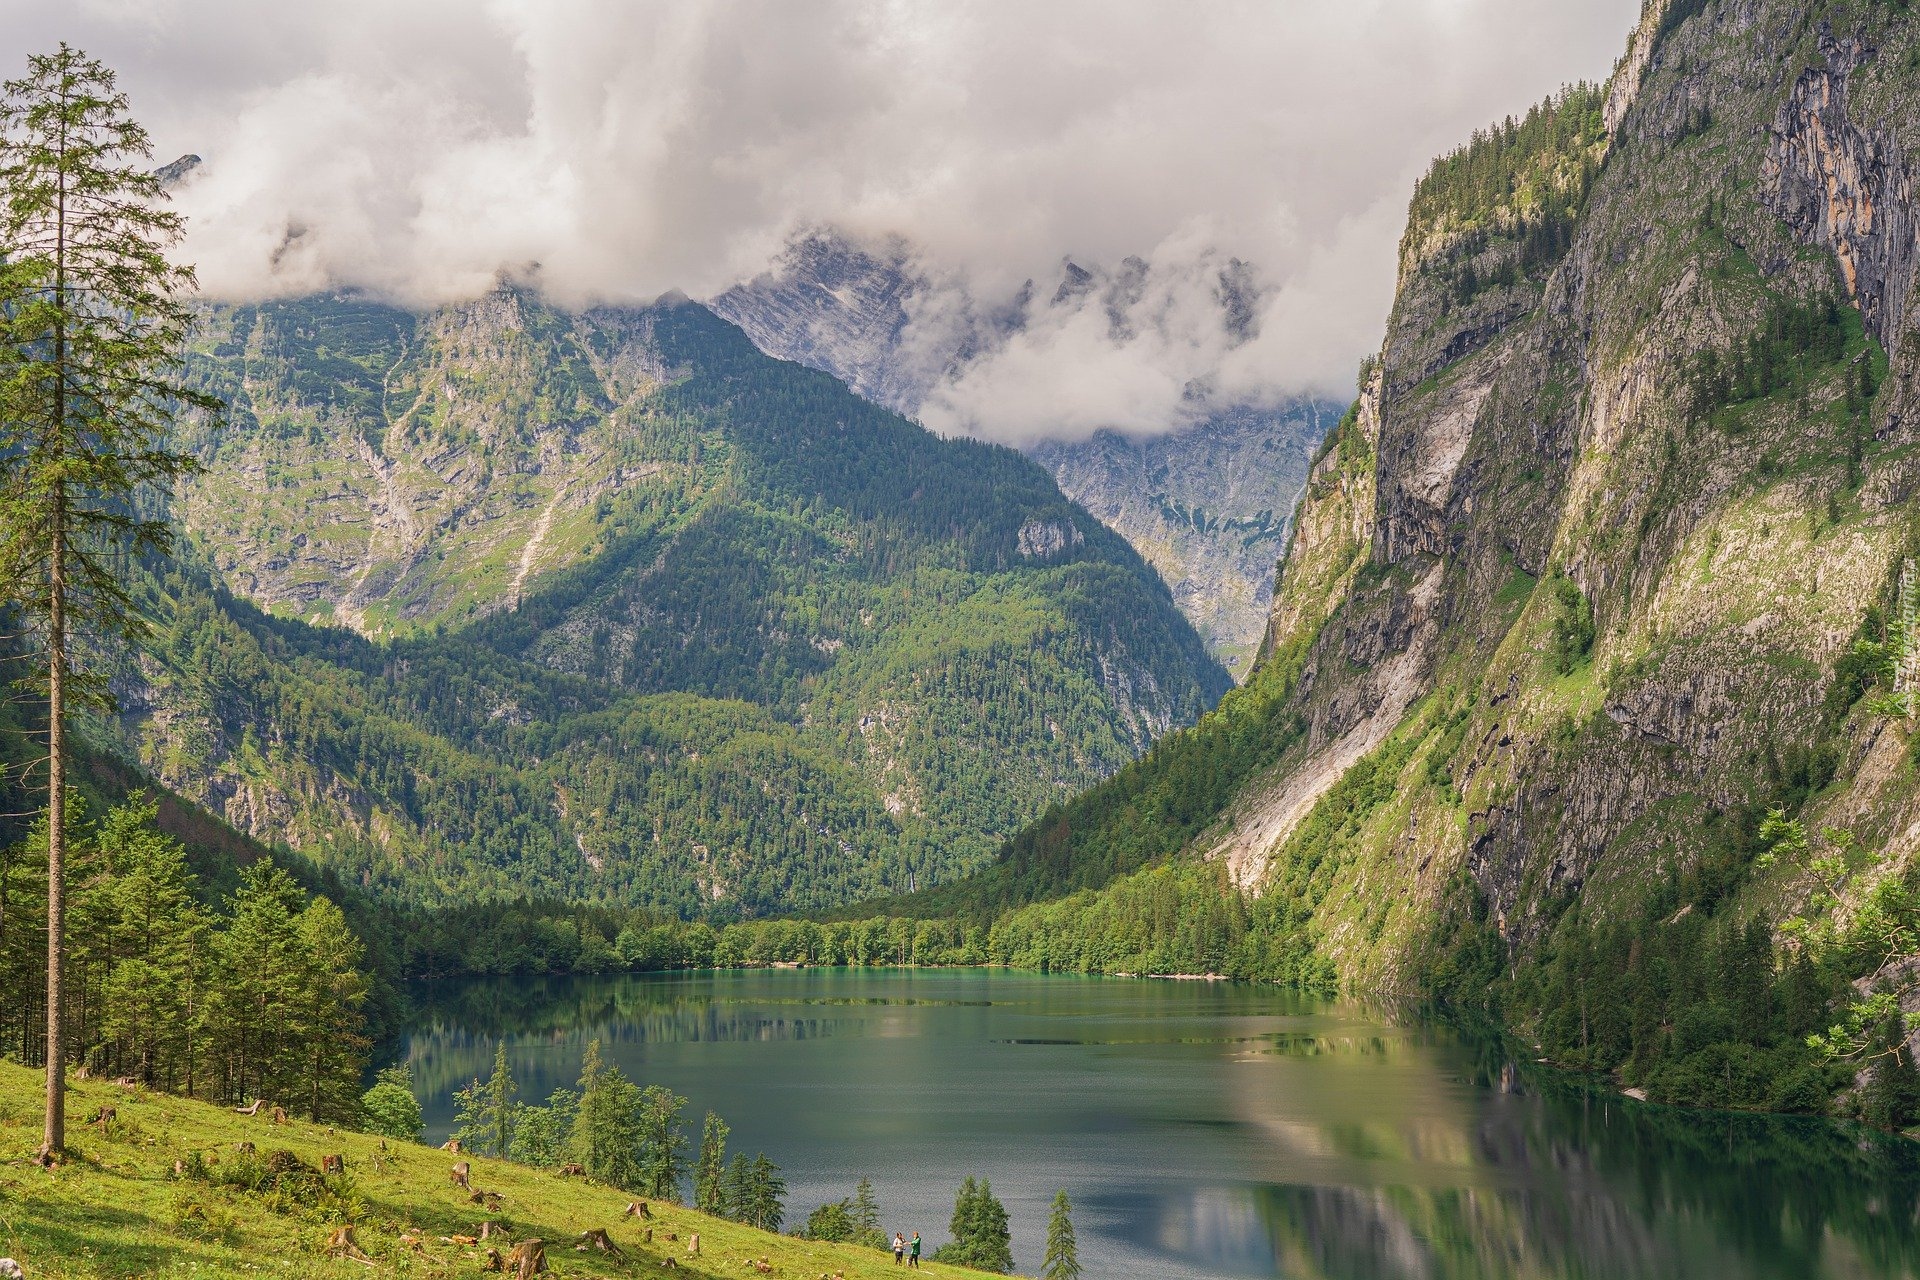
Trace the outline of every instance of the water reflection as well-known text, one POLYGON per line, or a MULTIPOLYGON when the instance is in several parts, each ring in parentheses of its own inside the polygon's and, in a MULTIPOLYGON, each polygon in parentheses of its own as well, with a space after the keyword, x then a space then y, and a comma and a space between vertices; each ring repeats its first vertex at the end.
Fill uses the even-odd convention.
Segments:
POLYGON ((766 1151, 788 1169, 795 1217, 872 1174, 890 1222, 939 1240, 961 1176, 987 1174, 1012 1214, 1019 1269, 1037 1270, 1048 1201, 1059 1186, 1074 1196, 1090 1276, 1277 1276, 1359 1280, 1575 1277, 1888 1277, 1920 1275, 1920 1165, 1914 1146, 1813 1120, 1693 1113, 1634 1104, 1507 1058, 1495 1040, 1421 1021, 1259 989, 993 973, 851 973, 808 971, 472 985, 429 993, 409 1050, 434 1129, 446 1131, 451 1089, 484 1072, 502 1037, 529 1098, 572 1080, 586 1039, 597 1036, 632 1077, 669 1086, 732 1120, 737 1143, 766 1151))

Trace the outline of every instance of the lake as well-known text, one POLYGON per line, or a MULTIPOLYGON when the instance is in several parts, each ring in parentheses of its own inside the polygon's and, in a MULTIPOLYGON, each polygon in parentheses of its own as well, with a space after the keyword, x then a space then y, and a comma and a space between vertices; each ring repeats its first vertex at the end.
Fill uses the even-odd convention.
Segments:
POLYGON ((501 1037, 526 1101, 573 1082, 590 1038, 631 1078, 685 1095, 692 1138, 709 1108, 732 1125, 732 1150, 763 1151, 785 1170, 790 1230, 817 1204, 850 1195, 861 1175, 872 1178, 888 1227, 943 1241, 956 1187, 966 1175, 986 1176, 1010 1213, 1017 1270, 1037 1273, 1053 1193, 1068 1190, 1088 1279, 1267 1276, 1368 1280, 1898 1277, 1920 1275, 1920 1146, 1813 1119, 1693 1112, 1636 1103, 1505 1057, 1495 1042, 1444 1025, 1262 987, 971 970, 820 970, 814 969, 477 982, 425 990, 407 1050, 436 1143, 452 1128, 451 1090, 486 1072, 501 1037))

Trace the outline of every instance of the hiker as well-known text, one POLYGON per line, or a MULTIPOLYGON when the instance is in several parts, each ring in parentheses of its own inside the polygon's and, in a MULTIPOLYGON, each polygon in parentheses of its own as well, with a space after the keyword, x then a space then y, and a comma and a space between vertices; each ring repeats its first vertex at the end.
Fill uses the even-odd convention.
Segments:
POLYGON ((895 1264, 900 1265, 903 1259, 905 1248, 905 1241, 902 1233, 896 1232, 892 1245, 895 1264))
POLYGON ((921 1254, 921 1235, 916 1231, 913 1235, 909 1245, 908 1266, 913 1269, 917 1269, 921 1254))

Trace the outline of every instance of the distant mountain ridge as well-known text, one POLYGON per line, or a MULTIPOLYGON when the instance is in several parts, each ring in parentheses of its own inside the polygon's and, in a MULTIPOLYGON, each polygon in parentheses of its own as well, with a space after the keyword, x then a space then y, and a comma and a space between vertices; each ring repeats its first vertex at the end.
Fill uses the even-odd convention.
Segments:
MULTIPOLYGON (((1260 641, 1292 510, 1302 491, 1313 450, 1339 416, 1340 406, 1306 397, 1275 408, 1226 405, 1177 430, 1138 438, 1107 429, 1080 440, 1042 440, 1024 447, 1071 496, 1121 534, 1164 576, 1181 607, 1230 670, 1243 675, 1260 641)), ((1034 282, 998 307, 977 302, 958 283, 933 279, 916 263, 912 245, 896 238, 863 245, 821 228, 796 238, 769 271, 720 293, 710 304, 769 353, 833 373, 863 395, 912 418, 943 383, 1049 311, 1098 304, 1115 336, 1124 337, 1150 267, 1133 257, 1109 272, 1066 261, 1052 284, 1034 282)), ((1214 288, 1221 329, 1232 343, 1251 337, 1256 291, 1245 264, 1223 263, 1214 288)))
POLYGON ((526 891, 729 915, 822 906, 893 887, 941 882, 984 860, 998 839, 1210 707, 1229 683, 1146 563, 1014 450, 939 438, 853 395, 832 377, 764 356, 735 328, 694 303, 568 315, 523 291, 509 289, 419 316, 357 298, 319 297, 210 311, 192 360, 196 377, 232 410, 190 425, 186 441, 207 467, 178 497, 184 565, 153 585, 154 643, 116 679, 122 713, 101 730, 159 781, 268 843, 286 842, 386 893, 429 900, 526 891))

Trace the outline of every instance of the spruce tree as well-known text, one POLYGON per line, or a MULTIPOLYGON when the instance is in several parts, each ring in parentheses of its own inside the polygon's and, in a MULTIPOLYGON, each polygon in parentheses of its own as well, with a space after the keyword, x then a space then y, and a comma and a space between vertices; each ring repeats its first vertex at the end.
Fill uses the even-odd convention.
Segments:
POLYGON ((74 642, 87 635, 124 636, 139 629, 125 574, 130 557, 168 548, 171 527, 147 497, 194 468, 169 442, 171 419, 182 406, 218 407, 183 383, 181 358, 192 315, 179 299, 194 286, 193 272, 165 257, 184 229, 151 171, 150 144, 108 68, 63 43, 55 53, 30 57, 26 77, 0 85, 0 330, 0 519, 0 581, 37 643, 38 688, 46 698, 47 873, 46 1098, 41 1158, 48 1161, 64 1148, 66 1033, 64 1005, 67 722, 76 704, 105 702, 105 680, 84 666, 74 642))
POLYGON ((483 1095, 484 1108, 481 1119, 481 1145, 485 1153, 504 1158, 508 1156, 511 1149, 514 1127, 515 1097, 518 1087, 512 1076, 503 1039, 497 1043, 492 1070, 483 1095))
POLYGON ((182 844, 156 829, 157 807, 138 792, 97 823, 91 843, 100 871, 77 897, 76 914, 92 917, 79 931, 80 939, 110 940, 112 954, 101 977, 98 1002, 102 1010, 97 1033, 100 1053, 116 1073, 132 1075, 148 1087, 194 1091, 198 1024, 206 985, 210 923, 193 896, 193 880, 182 844))
POLYGON ((580 1104, 573 1126, 572 1145, 574 1155, 591 1177, 624 1190, 638 1191, 643 1179, 640 1158, 643 1136, 640 1090, 615 1067, 602 1063, 599 1040, 592 1040, 585 1055, 579 1084, 580 1104))
POLYGON ((1075 1236, 1070 1216, 1071 1204, 1065 1191, 1060 1189, 1054 1199, 1048 1227, 1046 1250, 1041 1273, 1043 1280, 1078 1280, 1082 1273, 1078 1262, 1075 1236))
POLYGON ((887 1248, 887 1240, 882 1225, 881 1214, 876 1201, 870 1179, 863 1176, 858 1183, 851 1207, 854 1232, 851 1238, 853 1242, 881 1249, 887 1248))
POLYGON ((641 1090, 639 1101, 641 1128, 641 1171, 638 1191, 653 1198, 678 1201, 686 1172, 685 1139, 680 1127, 680 1119, 687 1100, 656 1084, 641 1090))
POLYGON ((725 1151, 729 1128, 716 1113, 709 1111, 705 1117, 695 1173, 694 1200, 697 1210, 718 1216, 727 1216, 727 1201, 725 1151))
POLYGON ((758 1153, 751 1165, 751 1189, 747 1221, 758 1229, 777 1233, 783 1224, 786 1184, 778 1167, 763 1153, 758 1153))
POLYGON ((934 1253, 934 1260, 990 1271, 1004 1273, 1011 1270, 1010 1232, 1005 1208, 992 1193, 990 1183, 970 1176, 963 1183, 957 1195, 950 1223, 951 1240, 934 1253))
POLYGON ((974 1233, 973 1254, 976 1260, 973 1265, 981 1269, 1001 1273, 1011 1272, 1012 1262, 1008 1217, 1003 1205, 993 1194, 989 1182, 983 1178, 979 1184, 974 1211, 974 1233))
POLYGON ((753 1170, 752 1163, 741 1153, 736 1153, 728 1165, 724 1180, 724 1200, 726 1216, 735 1221, 745 1223, 750 1222, 751 1206, 754 1196, 753 1170))

